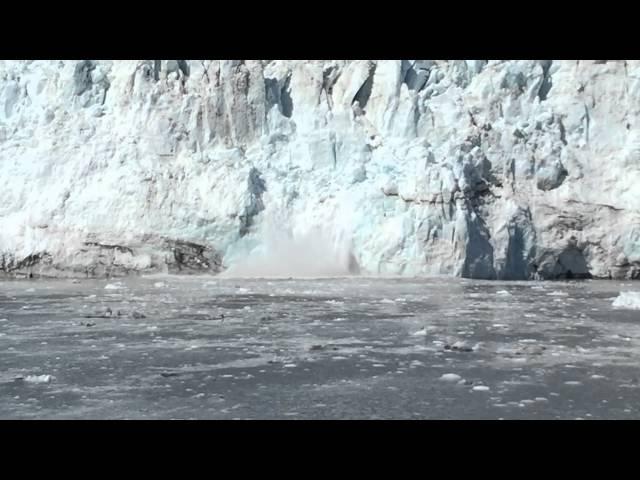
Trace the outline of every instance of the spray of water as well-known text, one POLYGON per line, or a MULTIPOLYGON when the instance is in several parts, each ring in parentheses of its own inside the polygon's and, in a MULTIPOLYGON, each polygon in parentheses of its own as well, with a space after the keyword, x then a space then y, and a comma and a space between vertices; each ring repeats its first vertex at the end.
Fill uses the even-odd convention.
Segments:
POLYGON ((344 235, 336 234, 328 234, 319 228, 312 229, 302 234, 294 235, 291 231, 277 227, 273 224, 263 227, 260 237, 261 243, 243 258, 231 264, 221 276, 226 277, 330 277, 351 275, 359 273, 359 268, 350 247, 350 242, 344 235))

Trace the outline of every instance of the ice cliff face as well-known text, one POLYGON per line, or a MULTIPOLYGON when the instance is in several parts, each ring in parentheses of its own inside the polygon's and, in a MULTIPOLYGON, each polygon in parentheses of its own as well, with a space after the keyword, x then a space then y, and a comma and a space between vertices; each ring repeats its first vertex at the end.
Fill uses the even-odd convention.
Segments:
POLYGON ((0 267, 6 274, 62 275, 116 275, 134 272, 248 271, 255 262, 259 274, 288 273, 287 264, 313 265, 308 273, 341 273, 347 270, 391 274, 443 274, 490 279, 589 277, 640 278, 640 61, 240 61, 5 61, 0 62, 0 267))

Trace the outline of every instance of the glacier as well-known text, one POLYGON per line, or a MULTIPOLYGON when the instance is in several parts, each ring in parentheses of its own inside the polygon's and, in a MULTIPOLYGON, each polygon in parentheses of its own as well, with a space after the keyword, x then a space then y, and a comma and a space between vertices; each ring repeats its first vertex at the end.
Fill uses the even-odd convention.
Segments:
POLYGON ((114 277, 135 273, 216 273, 251 275, 375 274, 380 275, 447 275, 481 279, 640 278, 640 61, 296 60, 160 60, 8 61, 0 61, 0 270, 4 276, 114 277))

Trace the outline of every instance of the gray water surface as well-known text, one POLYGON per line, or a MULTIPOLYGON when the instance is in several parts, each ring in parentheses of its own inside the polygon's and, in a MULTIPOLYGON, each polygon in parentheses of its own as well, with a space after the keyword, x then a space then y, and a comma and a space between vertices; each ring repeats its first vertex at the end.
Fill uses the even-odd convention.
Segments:
POLYGON ((400 279, 355 277, 324 279, 225 279, 213 277, 158 276, 117 280, 49 280, 0 282, 0 418, 39 419, 572 419, 640 419, 640 310, 613 309, 612 302, 622 290, 639 290, 637 284, 608 281, 558 282, 488 282, 446 278, 400 279), (460 381, 445 381, 446 373, 460 376, 460 381))

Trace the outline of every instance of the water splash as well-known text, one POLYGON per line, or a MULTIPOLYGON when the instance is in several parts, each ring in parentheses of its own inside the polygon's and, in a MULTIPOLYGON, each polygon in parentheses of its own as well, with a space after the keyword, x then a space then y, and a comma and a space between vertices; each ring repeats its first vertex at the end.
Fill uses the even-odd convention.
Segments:
POLYGON ((232 260, 228 269, 219 275, 223 277, 323 277, 346 276, 360 273, 358 263, 352 252, 350 238, 342 232, 328 232, 318 227, 312 228, 302 234, 295 234, 289 229, 278 226, 274 222, 264 225, 259 236, 260 243, 245 256, 236 260, 232 260))

